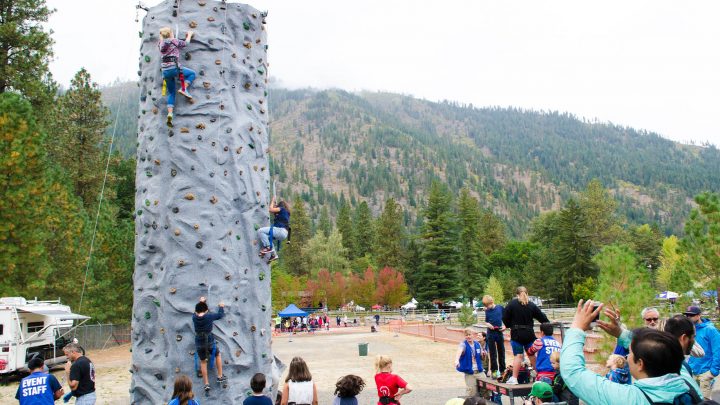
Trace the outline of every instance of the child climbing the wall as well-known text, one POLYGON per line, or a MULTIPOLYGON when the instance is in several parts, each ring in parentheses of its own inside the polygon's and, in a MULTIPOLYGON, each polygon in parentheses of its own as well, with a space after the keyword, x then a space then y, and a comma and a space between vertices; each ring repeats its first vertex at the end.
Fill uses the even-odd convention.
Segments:
POLYGON ((200 367, 204 385, 204 389, 207 393, 210 389, 208 378, 208 359, 213 352, 215 355, 215 363, 217 370, 217 384, 227 385, 227 377, 223 375, 221 355, 216 345, 214 337, 212 333, 213 325, 213 321, 224 318, 224 303, 220 302, 217 314, 210 312, 205 297, 201 297, 195 308, 195 312, 192 318, 195 331, 195 341, 196 349, 200 362, 200 367))
POLYGON ((264 257, 269 254, 269 261, 277 260, 277 255, 272 244, 271 239, 281 241, 288 238, 290 230, 290 207, 286 201, 281 201, 277 205, 273 196, 270 205, 269 212, 274 215, 273 224, 269 227, 265 227, 258 229, 257 234, 261 244, 260 257, 264 257))
POLYGON ((185 40, 175 39, 172 30, 168 27, 164 27, 160 29, 160 39, 158 46, 162 57, 161 62, 161 67, 168 96, 167 105, 168 114, 167 117, 167 126, 172 127, 173 114, 175 101, 176 85, 175 78, 179 77, 181 81, 181 87, 178 92, 187 98, 192 99, 189 89, 195 77, 196 73, 191 69, 181 66, 179 62, 180 54, 180 49, 184 48, 191 40, 193 35, 192 31, 187 32, 185 40))

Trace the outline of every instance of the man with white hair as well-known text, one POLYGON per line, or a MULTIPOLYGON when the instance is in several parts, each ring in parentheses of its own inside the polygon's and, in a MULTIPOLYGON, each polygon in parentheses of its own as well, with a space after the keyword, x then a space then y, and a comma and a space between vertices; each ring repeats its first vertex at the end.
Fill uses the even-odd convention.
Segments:
POLYGON ((82 349, 76 343, 70 343, 63 348, 65 355, 72 364, 69 362, 65 365, 66 378, 73 394, 76 398, 75 405, 94 405, 96 401, 95 386, 95 371, 94 364, 86 357, 82 353, 82 349))

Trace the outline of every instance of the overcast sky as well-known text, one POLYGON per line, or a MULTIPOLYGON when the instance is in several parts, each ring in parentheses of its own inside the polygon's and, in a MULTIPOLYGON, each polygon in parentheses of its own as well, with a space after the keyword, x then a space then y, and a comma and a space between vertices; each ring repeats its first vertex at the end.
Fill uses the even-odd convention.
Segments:
MULTIPOLYGON (((514 106, 532 109, 568 111, 579 116, 650 130, 675 140, 720 143, 720 1, 563 1, 553 0, 479 1, 363 0, 349 1, 258 0, 250 4, 258 9, 270 11, 267 19, 269 74, 286 87, 339 88, 349 90, 378 90, 407 94, 431 100, 453 100, 478 106, 514 106)), ((66 86, 79 67, 86 67, 96 81, 104 85, 117 79, 136 80, 140 24, 135 22, 136 0, 47 0, 48 5, 58 10, 48 23, 54 33, 56 57, 50 67, 57 81, 66 86)), ((149 0, 143 3, 152 7, 160 0, 149 0)), ((180 0, 187 5, 196 1, 180 0)))

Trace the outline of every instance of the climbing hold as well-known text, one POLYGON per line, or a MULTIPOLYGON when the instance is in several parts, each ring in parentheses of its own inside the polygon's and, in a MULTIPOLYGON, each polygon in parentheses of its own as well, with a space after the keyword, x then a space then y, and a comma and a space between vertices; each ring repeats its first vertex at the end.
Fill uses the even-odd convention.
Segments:
POLYGON ((213 204, 216 204, 218 201, 217 197, 213 195, 209 201, 213 204))
POLYGON ((150 272, 148 272, 147 275, 149 279, 152 279, 153 278, 153 274, 150 272))
POLYGON ((230 280, 231 276, 229 273, 226 273, 225 276, 225 280, 230 280))
POLYGON ((153 161, 155 165, 160 165, 160 163, 161 163, 159 159, 156 159, 153 161))
POLYGON ((146 176, 148 177, 152 177, 152 173, 148 170, 147 172, 146 170, 146 176))
POLYGON ((151 313, 149 312, 145 312, 144 316, 146 320, 147 319, 150 319, 151 317, 151 313))
POLYGON ((184 59, 187 60, 191 60, 191 54, 188 52, 187 51, 184 55, 184 59))
POLYGON ((196 126, 197 130, 198 129, 204 130, 206 127, 204 123, 198 123, 196 126))
POLYGON ((204 246, 203 245, 202 241, 198 241, 198 243, 197 241, 195 245, 196 247, 196 248, 200 249, 204 246))
POLYGON ((216 59, 215 62, 216 65, 220 65, 222 63, 220 59, 216 59))
POLYGON ((252 105, 248 104, 247 103, 246 107, 248 110, 252 110, 252 105))
POLYGON ((153 114, 157 114, 159 110, 157 109, 159 108, 155 107, 152 109, 153 114))
POLYGON ((241 355, 241 352, 242 354, 241 350, 237 350, 235 354, 237 358, 238 357, 241 355))
POLYGON ((176 373, 180 373, 180 368, 178 367, 175 368, 175 373, 178 374, 176 373))
POLYGON ((233 333, 233 336, 237 336, 238 334, 237 330, 236 332, 235 330, 233 333))
POLYGON ((198 2, 199 6, 205 6, 206 4, 206 2, 204 1, 200 1, 198 2))
POLYGON ((243 28, 246 30, 250 30, 250 24, 246 22, 243 22, 243 28))
POLYGON ((178 290, 174 287, 172 287, 171 289, 170 287, 170 292, 171 294, 175 294, 177 291, 178 290))
POLYGON ((171 169, 171 176, 174 177, 177 175, 177 170, 175 169, 171 169))
POLYGON ((206 19, 210 22, 211 22, 215 21, 214 17, 211 16, 206 19))
POLYGON ((196 231, 197 230, 199 229, 199 224, 194 224, 193 227, 196 231))
POLYGON ((266 111, 262 108, 259 109, 261 110, 259 110, 261 114, 264 114, 265 112, 266 111))
POLYGON ((153 205, 156 206, 159 204, 159 200, 154 200, 153 205))
POLYGON ((223 151, 228 151, 229 149, 228 145, 227 147, 226 145, 223 149, 225 150, 223 151))
POLYGON ((143 37, 143 33, 144 32, 140 31, 137 33, 139 34, 139 38, 142 38, 143 37))
POLYGON ((223 104, 220 104, 220 110, 224 110, 224 108, 225 108, 223 104))
POLYGON ((208 82, 203 82, 203 87, 206 89, 210 88, 211 84, 208 82))
POLYGON ((146 199, 145 201, 145 205, 147 206, 151 206, 149 205, 151 204, 149 199, 146 199))
POLYGON ((141 216, 143 212, 141 209, 137 211, 137 215, 140 216, 141 216))
POLYGON ((175 229, 174 232, 175 236, 179 236, 181 233, 180 229, 175 229))
POLYGON ((250 329, 251 329, 251 332, 255 332, 257 328, 256 327, 255 325, 252 325, 250 329))
POLYGON ((173 207, 172 210, 173 213, 177 214, 179 212, 179 208, 177 207, 173 207))
POLYGON ((241 239, 240 235, 236 235, 236 240, 241 240, 241 239))
POLYGON ((198 26, 197 22, 193 20, 189 24, 190 28, 196 28, 198 26))
MULTIPOLYGON (((267 354, 266 353, 262 353, 262 358, 266 358, 267 356, 267 354)), ((262 333, 263 335, 265 334, 263 333, 262 333)))
POLYGON ((261 308, 262 311, 266 311, 266 306, 264 305, 262 305, 261 308))
POLYGON ((192 193, 188 193, 183 197, 187 200, 194 200, 195 197, 194 196, 192 193))
POLYGON ((151 57, 149 55, 145 55, 144 58, 145 62, 148 63, 151 61, 151 57))
POLYGON ((242 150, 242 147, 238 147, 236 150, 236 154, 240 154, 242 150))
POLYGON ((265 171, 266 167, 265 169, 265 166, 262 166, 261 169, 261 171, 265 171))
POLYGON ((185 127, 182 127, 180 130, 181 133, 189 133, 189 128, 185 127))
POLYGON ((249 90, 251 87, 251 83, 248 82, 244 84, 245 89, 249 90))
POLYGON ((254 224, 254 230, 256 231, 260 228, 258 224, 254 224))
POLYGON ((181 259, 179 260, 178 261, 178 266, 181 267, 185 265, 185 261, 181 259))
POLYGON ((153 302, 157 307, 160 307, 160 301, 156 299, 154 299, 153 302))
POLYGON ((160 328, 160 333, 163 334, 165 333, 165 329, 164 328, 160 328))
POLYGON ((255 147, 254 143, 249 143, 248 145, 251 149, 255 149, 255 147))
POLYGON ((256 165, 253 166, 254 171, 258 172, 256 171, 258 171, 258 166, 256 165))
POLYGON ((197 139, 200 140, 202 140, 202 138, 203 140, 202 135, 198 135, 197 139))
POLYGON ((262 280, 260 281, 264 280, 265 276, 265 273, 260 273, 259 276, 259 280, 262 280))
POLYGON ((248 49, 252 48, 252 46, 250 42, 249 41, 245 41, 243 44, 244 47, 248 49))
POLYGON ((264 73, 264 70, 260 69, 257 69, 257 71, 260 75, 264 75, 265 71, 264 73))
POLYGON ((261 99, 258 100, 259 104, 263 104, 264 101, 261 99))

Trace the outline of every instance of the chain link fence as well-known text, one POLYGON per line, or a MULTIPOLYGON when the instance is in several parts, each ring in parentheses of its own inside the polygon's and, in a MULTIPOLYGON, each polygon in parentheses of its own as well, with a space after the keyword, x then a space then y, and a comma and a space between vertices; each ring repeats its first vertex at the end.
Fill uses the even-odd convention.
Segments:
POLYGON ((130 325, 100 324, 94 325, 82 325, 69 335, 78 339, 80 345, 87 350, 97 350, 120 345, 130 343, 130 325))

